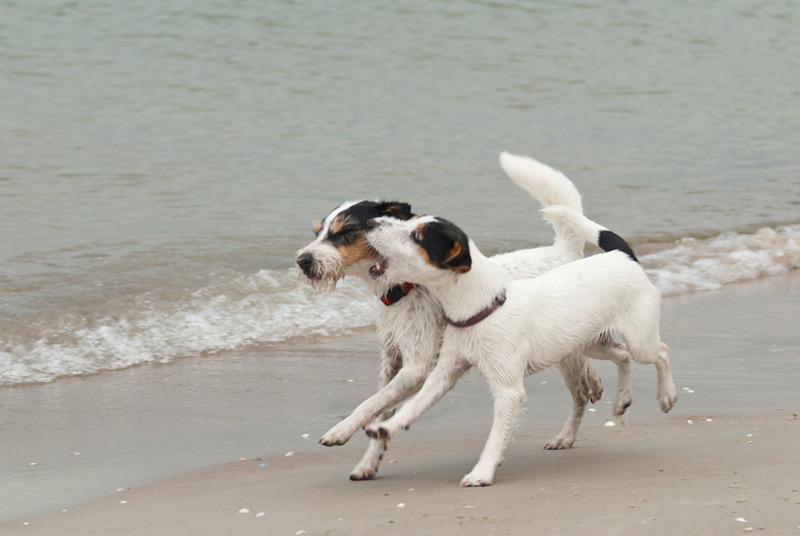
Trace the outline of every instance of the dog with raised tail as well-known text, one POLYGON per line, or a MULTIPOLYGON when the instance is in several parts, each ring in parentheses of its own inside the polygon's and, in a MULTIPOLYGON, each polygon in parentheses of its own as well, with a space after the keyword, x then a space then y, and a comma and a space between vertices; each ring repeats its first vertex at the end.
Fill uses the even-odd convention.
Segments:
MULTIPOLYGON (((322 220, 314 224, 315 239, 298 252, 297 265, 313 286, 321 291, 333 289, 338 281, 347 274, 364 280, 384 305, 380 307, 377 323, 378 334, 381 342, 380 389, 324 435, 319 443, 327 446, 342 445, 356 432, 370 422, 391 417, 393 408, 417 392, 436 363, 445 327, 441 307, 426 288, 403 281, 391 284, 371 277, 369 270, 379 257, 365 237, 367 221, 379 217, 391 217, 401 221, 415 218, 410 205, 401 202, 379 201, 350 201, 336 208, 322 220)), ((510 178, 544 206, 565 205, 581 214, 581 195, 570 180, 560 172, 531 158, 503 153, 500 158, 501 166, 510 178)), ((535 277, 553 268, 583 257, 584 240, 578 232, 554 222, 555 240, 553 245, 516 251, 492 257, 492 262, 496 262, 517 278, 535 277)), ((578 352, 557 364, 573 398, 573 407, 561 431, 544 445, 548 449, 563 449, 572 447, 587 403, 599 400, 603 385, 584 355, 578 352)), ((630 360, 626 348, 609 337, 587 350, 592 357, 613 360, 620 368, 620 380, 614 406, 614 415, 621 415, 631 402, 630 386, 624 371, 630 360)), ((386 446, 385 440, 371 440, 365 454, 350 474, 352 480, 370 479, 376 474, 386 446)))
POLYGON ((475 467, 460 482, 466 487, 491 485, 526 395, 523 377, 559 363, 565 358, 605 343, 613 332, 622 338, 636 362, 654 364, 658 372, 658 399, 663 411, 670 411, 677 399, 671 375, 667 347, 659 338, 660 293, 650 282, 630 247, 621 237, 591 221, 570 207, 552 205, 542 210, 555 227, 567 227, 608 252, 559 266, 536 278, 514 280, 502 265, 484 256, 461 229, 444 219, 428 216, 406 221, 383 217, 368 222, 367 240, 382 258, 369 270, 374 280, 388 285, 401 280, 423 285, 441 305, 447 324, 437 362, 421 389, 389 419, 366 426, 369 437, 387 440, 413 423, 450 390, 465 372, 475 365, 487 381, 494 397, 494 420, 488 440, 475 467))

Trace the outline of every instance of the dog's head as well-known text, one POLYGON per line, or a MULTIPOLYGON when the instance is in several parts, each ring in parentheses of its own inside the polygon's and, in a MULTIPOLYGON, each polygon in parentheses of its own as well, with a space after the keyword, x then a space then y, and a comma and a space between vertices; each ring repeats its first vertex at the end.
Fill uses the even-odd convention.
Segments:
POLYGON ((362 262, 377 259, 378 255, 367 241, 365 235, 367 222, 375 218, 386 217, 406 220, 413 217, 410 204, 398 202, 378 201, 350 201, 336 208, 321 221, 314 222, 313 229, 317 238, 298 252, 297 263, 298 267, 316 289, 321 291, 335 288, 336 284, 348 271, 362 262))
POLYGON ((440 277, 468 272, 472 264, 468 237, 458 226, 444 219, 431 216, 424 216, 404 221, 391 218, 378 218, 368 222, 367 240, 380 256, 378 262, 370 268, 370 274, 374 279, 383 281, 389 284, 397 284, 406 281, 424 285, 433 283, 440 277))

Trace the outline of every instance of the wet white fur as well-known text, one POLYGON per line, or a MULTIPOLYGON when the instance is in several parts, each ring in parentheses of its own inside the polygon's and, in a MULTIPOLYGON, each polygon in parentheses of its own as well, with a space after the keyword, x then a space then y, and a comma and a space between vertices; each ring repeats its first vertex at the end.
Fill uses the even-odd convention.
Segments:
MULTIPOLYGON (((436 220, 433 216, 407 222, 386 218, 378 219, 380 225, 367 233, 368 240, 388 261, 388 268, 382 278, 387 281, 410 280, 424 284, 441 304, 446 315, 456 321, 470 318, 505 291, 508 300, 485 320, 466 328, 447 326, 436 366, 417 395, 410 400, 390 419, 366 426, 370 437, 391 438, 397 431, 407 428, 445 394, 469 368, 476 366, 488 383, 495 399, 494 420, 489 437, 477 464, 461 481, 462 486, 483 486, 491 484, 525 397, 524 376, 558 363, 564 358, 594 345, 612 331, 619 333, 637 362, 655 364, 659 373, 659 400, 664 411, 668 411, 676 400, 666 347, 659 335, 660 295, 639 265, 622 252, 613 251, 563 265, 533 279, 513 280, 505 268, 484 256, 470 240, 471 269, 463 274, 433 266, 422 259, 419 246, 410 237, 420 224, 436 220)), ((587 237, 599 226, 568 207, 550 207, 547 214, 556 225, 568 221, 581 223, 587 237)))
MULTIPOLYGON (((390 418, 392 409, 418 391, 435 365, 444 331, 440 306, 427 289, 418 286, 402 299, 391 306, 380 305, 377 326, 381 344, 380 390, 358 406, 351 414, 329 430, 320 441, 325 446, 343 445, 358 430, 375 419, 390 418)), ((545 207, 555 204, 567 204, 577 211, 581 210, 580 194, 570 180, 558 171, 530 158, 503 153, 500 158, 501 166, 517 185, 529 193, 545 207)), ((535 277, 555 267, 583 257, 584 239, 580 234, 555 222, 556 240, 551 246, 522 250, 492 257, 515 277, 535 277)), ((589 361, 579 352, 559 363, 559 369, 573 397, 573 408, 561 431, 544 446, 550 449, 563 449, 572 446, 587 403, 598 399, 603 388, 589 361)), ((331 270, 323 286, 333 287, 336 280, 346 275, 356 276, 365 281, 377 297, 383 295, 392 285, 372 280, 367 269, 374 261, 364 260, 343 269, 338 250, 325 241, 331 223, 337 215, 357 202, 353 201, 344 204, 332 212, 324 221, 316 239, 297 253, 311 253, 331 270)), ((363 457, 351 473, 351 479, 360 480, 373 477, 376 473, 386 446, 384 440, 373 439, 363 457)), ((605 341, 589 350, 591 357, 614 360, 622 369, 630 362, 623 346, 605 341)), ((630 388, 627 382, 622 397, 615 399, 615 413, 630 404, 630 388)))

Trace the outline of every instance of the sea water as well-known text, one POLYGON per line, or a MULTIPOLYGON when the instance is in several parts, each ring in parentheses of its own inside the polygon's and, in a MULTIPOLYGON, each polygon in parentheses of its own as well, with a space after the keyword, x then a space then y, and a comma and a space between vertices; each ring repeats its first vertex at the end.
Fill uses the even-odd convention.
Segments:
POLYGON ((581 190, 587 215, 632 241, 654 283, 667 295, 714 289, 728 283, 785 272, 800 264, 800 118, 798 5, 793 2, 425 2, 208 1, 171 3, 87 1, 4 2, 0 7, 0 331, 0 386, 11 386, 232 350, 245 350, 298 337, 339 335, 374 322, 377 301, 356 281, 347 281, 329 296, 318 297, 294 269, 294 253, 312 238, 311 223, 345 200, 385 198, 409 201, 416 212, 442 215, 459 224, 488 254, 550 243, 552 236, 532 202, 503 175, 496 159, 502 150, 529 155, 564 171, 581 190))

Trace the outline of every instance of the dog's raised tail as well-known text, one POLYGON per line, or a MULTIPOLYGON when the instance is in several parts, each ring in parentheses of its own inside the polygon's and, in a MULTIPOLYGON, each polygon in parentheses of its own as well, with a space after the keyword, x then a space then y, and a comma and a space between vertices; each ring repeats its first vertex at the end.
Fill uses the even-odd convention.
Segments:
POLYGON ((560 205, 551 205, 540 210, 554 227, 569 228, 586 241, 598 246, 606 252, 617 250, 624 252, 634 261, 639 262, 631 247, 622 237, 587 218, 581 213, 568 206, 560 205))
POLYGON ((563 205, 582 213, 581 197, 576 187, 564 174, 553 168, 529 157, 513 155, 504 151, 500 156, 500 163, 503 170, 515 184, 535 198, 544 208, 553 205, 563 205))

